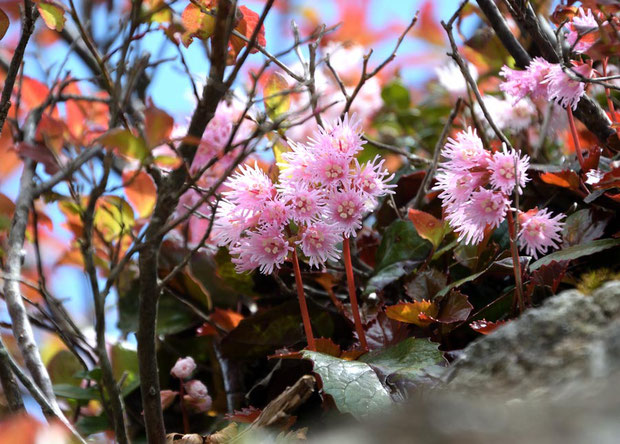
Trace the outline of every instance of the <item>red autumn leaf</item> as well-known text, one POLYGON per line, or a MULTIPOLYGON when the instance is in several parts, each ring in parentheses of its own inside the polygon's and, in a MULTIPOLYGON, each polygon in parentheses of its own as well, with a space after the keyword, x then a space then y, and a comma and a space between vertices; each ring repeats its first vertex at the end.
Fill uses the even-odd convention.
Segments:
POLYGON ((570 170, 566 170, 559 172, 552 172, 542 173, 540 176, 541 180, 545 183, 565 188, 576 190, 579 188, 579 177, 574 171, 570 170))
POLYGON ((49 92, 49 88, 40 81, 30 77, 24 76, 22 81, 21 94, 21 99, 22 103, 26 108, 28 110, 35 108, 42 104, 48 96, 49 92))
POLYGON ((215 323, 219 327, 227 332, 232 330, 237 327, 239 323, 243 320, 244 316, 234 311, 229 309, 225 309, 215 308, 214 312, 210 316, 211 321, 215 323))
POLYGON ((234 410, 234 413, 225 415, 226 420, 235 422, 240 423, 251 423, 255 421, 259 416, 261 414, 262 410, 252 406, 246 407, 239 410, 234 410))
POLYGON ((0 40, 4 37, 9 27, 10 23, 9 18, 6 14, 1 8, 0 10, 0 40))
POLYGON ((157 189, 151 177, 145 172, 141 170, 137 171, 128 170, 123 172, 122 179, 123 177, 124 189, 126 197, 137 213, 139 218, 145 218, 150 216, 155 206, 157 189))
POLYGON ((432 243, 435 249, 438 248, 445 234, 446 223, 425 212, 411 208, 409 211, 408 216, 420 236, 432 243))
POLYGON ((0 159, 3 159, 0 163, 0 183, 9 176, 12 171, 20 164, 20 160, 17 154, 13 148, 13 140, 9 123, 5 123, 2 132, 0 135, 0 159))
POLYGON ((147 144, 149 148, 153 148, 163 143, 169 139, 173 129, 174 119, 166 112, 154 106, 150 100, 145 112, 145 135, 147 144))
POLYGON ((385 307, 385 313, 390 318, 402 322, 414 324, 424 328, 434 321, 439 311, 439 307, 433 302, 422 300, 423 301, 409 302, 404 302, 394 305, 385 307))
POLYGON ((50 116, 44 113, 42 116, 37 129, 35 137, 37 141, 50 149, 55 153, 59 154, 64 146, 66 136, 68 136, 68 129, 65 123, 61 120, 50 116))
POLYGON ((475 321, 469 324, 472 329, 484 335, 489 334, 497 328, 507 323, 507 321, 501 321, 493 322, 482 319, 482 320, 475 321))
POLYGON ((594 185, 595 188, 602 189, 620 188, 620 167, 617 167, 612 170, 604 174, 600 181, 594 185))
POLYGON ((426 0, 421 7, 418 21, 413 31, 414 35, 432 44, 444 47, 446 40, 446 36, 444 31, 437 19, 435 15, 434 6, 436 3, 431 0, 426 0))
MULTIPOLYGON (((238 7, 242 15, 242 17, 235 29, 237 31, 248 39, 251 39, 259 20, 259 15, 245 6, 238 7)), ((236 58, 239 53, 247 44, 244 40, 236 36, 232 36, 230 40, 231 49, 230 54, 233 61, 236 58)), ((265 47, 266 43, 264 26, 261 26, 255 42, 256 44, 265 47)), ((255 47, 253 47, 250 52, 255 53, 259 50, 255 47)))
POLYGON ((598 146, 591 146, 588 150, 586 156, 584 156, 584 172, 592 169, 598 169, 600 157, 603 150, 598 146))

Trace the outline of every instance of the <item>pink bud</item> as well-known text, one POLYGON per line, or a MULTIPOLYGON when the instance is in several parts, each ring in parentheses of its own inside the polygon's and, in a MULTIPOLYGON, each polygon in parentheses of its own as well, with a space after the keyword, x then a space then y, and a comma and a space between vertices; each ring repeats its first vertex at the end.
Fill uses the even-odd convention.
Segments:
POLYGON ((193 372, 196 368, 196 365, 192 357, 188 357, 184 358, 179 358, 169 373, 179 379, 185 379, 190 377, 193 372))

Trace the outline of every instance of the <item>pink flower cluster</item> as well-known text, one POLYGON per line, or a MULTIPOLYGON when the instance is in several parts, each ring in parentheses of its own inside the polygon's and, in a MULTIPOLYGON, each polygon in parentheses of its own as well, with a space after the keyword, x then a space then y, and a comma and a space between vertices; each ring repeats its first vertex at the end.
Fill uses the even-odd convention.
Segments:
POLYGON ((393 177, 384 167, 384 161, 377 158, 365 164, 360 164, 354 156, 362 150, 361 123, 354 115, 320 128, 306 144, 291 143, 291 151, 284 153, 278 180, 275 184, 266 173, 256 166, 243 166, 225 184, 228 190, 222 193, 223 199, 216 213, 213 235, 219 246, 229 246, 237 272, 244 272, 259 268, 262 273, 269 274, 282 265, 294 247, 299 246, 311 266, 318 268, 328 260, 338 260, 340 252, 338 245, 344 237, 355 236, 355 231, 361 228, 363 215, 377 206, 378 198, 392 192, 388 183, 393 177))
POLYGON ((573 49, 576 53, 582 53, 588 51, 596 42, 599 38, 599 24, 591 9, 584 10, 583 8, 579 8, 578 13, 571 19, 567 25, 568 31, 566 35, 567 42, 573 49))
MULTIPOLYGON (((458 236, 458 240, 470 244, 477 244, 483 240, 487 231, 496 228, 503 222, 511 208, 511 194, 516 189, 520 195, 528 181, 527 170, 529 166, 529 159, 527 155, 521 156, 514 150, 508 150, 504 144, 502 151, 492 153, 484 149, 482 142, 473 129, 469 128, 457 134, 456 138, 449 138, 442 153, 446 160, 439 164, 434 190, 439 190, 447 220, 458 236)), ((561 219, 564 215, 552 216, 545 210, 520 214, 521 228, 519 238, 520 245, 531 255, 536 257, 538 253, 545 253, 549 247, 556 247, 562 227, 561 219)))
MULTIPOLYGON (((561 64, 553 64, 540 57, 535 57, 526 70, 522 71, 513 70, 506 66, 501 69, 500 74, 506 80, 500 84, 500 89, 516 103, 528 95, 533 99, 551 100, 562 106, 576 109, 578 103, 585 92, 585 84, 570 77, 562 68, 561 64)), ((586 64, 575 66, 574 71, 587 78, 592 76, 592 67, 586 64)))
MULTIPOLYGON (((183 358, 179 358, 170 371, 171 375, 179 379, 186 393, 183 400, 193 411, 202 412, 209 410, 212 404, 212 400, 205 385, 201 381, 194 379, 185 382, 183 381, 191 377, 196 368, 195 360, 190 356, 183 358)), ((169 390, 165 390, 160 393, 163 405, 170 405, 177 393, 169 390)))

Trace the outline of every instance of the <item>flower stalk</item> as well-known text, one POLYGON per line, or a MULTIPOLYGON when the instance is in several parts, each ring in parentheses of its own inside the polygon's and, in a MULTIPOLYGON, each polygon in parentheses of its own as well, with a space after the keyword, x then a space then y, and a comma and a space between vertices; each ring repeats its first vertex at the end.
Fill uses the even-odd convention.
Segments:
POLYGON ((519 255, 517 241, 517 233, 515 227, 516 218, 513 218, 512 212, 510 209, 507 213, 507 220, 509 232, 511 250, 512 256, 515 281, 515 293, 520 313, 524 312, 524 302, 522 280, 522 275, 519 255))
POLYGON ((316 351, 316 347, 311 325, 310 318, 304 293, 301 273, 296 248, 294 248, 292 252, 292 259, 295 278, 296 285, 300 308, 304 328, 307 340, 308 349, 312 351, 316 351))
POLYGON ((577 131, 573 115, 572 108, 569 106, 566 108, 572 137, 574 143, 578 161, 581 168, 582 172, 585 172, 585 163, 582 152, 577 131))
POLYGON ((356 292, 356 288, 353 271, 350 249, 350 241, 349 237, 345 237, 343 241, 343 254, 347 279, 348 289, 351 306, 355 327, 361 346, 364 350, 368 350, 366 338, 361 319, 356 292))

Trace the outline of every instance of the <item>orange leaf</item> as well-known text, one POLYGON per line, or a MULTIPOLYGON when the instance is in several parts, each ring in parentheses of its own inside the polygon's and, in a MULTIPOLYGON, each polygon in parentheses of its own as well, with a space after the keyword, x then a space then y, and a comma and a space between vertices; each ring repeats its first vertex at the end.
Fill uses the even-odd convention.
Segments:
POLYGON ((184 10, 181 17, 185 32, 183 33, 182 40, 185 47, 189 46, 193 40, 193 37, 205 40, 209 38, 213 34, 215 27, 215 17, 212 16, 201 11, 200 7, 192 3, 190 3, 184 10))
POLYGON ((443 47, 446 41, 444 31, 435 16, 434 6, 436 3, 431 0, 426 0, 420 9, 420 13, 418 21, 414 30, 414 35, 432 44, 443 47))
POLYGON ((322 353, 332 356, 336 357, 340 357, 342 351, 339 345, 334 343, 331 339, 327 338, 315 338, 316 351, 322 353))
POLYGON ((238 325, 244 318, 241 314, 229 309, 225 309, 215 308, 214 312, 210 316, 210 318, 217 326, 226 331, 230 331, 237 327, 238 325))
POLYGON ((139 218, 145 218, 151 215, 156 203, 156 187, 149 175, 143 171, 133 171, 129 170, 123 172, 123 183, 126 184, 124 188, 127 199, 136 211, 139 218))
MULTIPOLYGON (((243 16, 235 29, 250 40, 259 20, 259 15, 245 6, 241 6, 239 9, 243 16)), ((230 54, 233 61, 237 56, 242 48, 246 46, 246 42, 239 37, 233 36, 230 40, 231 47, 230 54)), ((266 46, 266 43, 264 26, 261 26, 255 43, 261 46, 266 46)), ((259 50, 253 46, 251 53, 255 53, 259 50)))
POLYGON ((152 148, 157 146, 169 139, 173 129, 174 121, 170 115, 161 109, 154 106, 151 101, 145 111, 145 131, 146 141, 149 148, 152 148))
POLYGON ((421 327, 425 327, 432 323, 439 311, 439 307, 434 303, 427 300, 423 300, 421 301, 400 303, 395 305, 386 307, 385 310, 386 315, 390 318, 398 321, 417 325, 421 327))
POLYGON ((24 76, 22 81, 21 96, 22 104, 25 105, 28 110, 39 106, 45 101, 49 93, 49 88, 41 82, 31 77, 24 76))
POLYGON ((576 190, 579 188, 579 177, 574 171, 570 170, 565 170, 560 172, 552 172, 542 173, 540 176, 541 180, 546 183, 557 186, 571 189, 576 190))
POLYGON ((430 214, 422 211, 411 208, 409 211, 408 216, 420 236, 432 243, 435 249, 437 249, 443 240, 445 233, 446 223, 436 218, 430 214))

